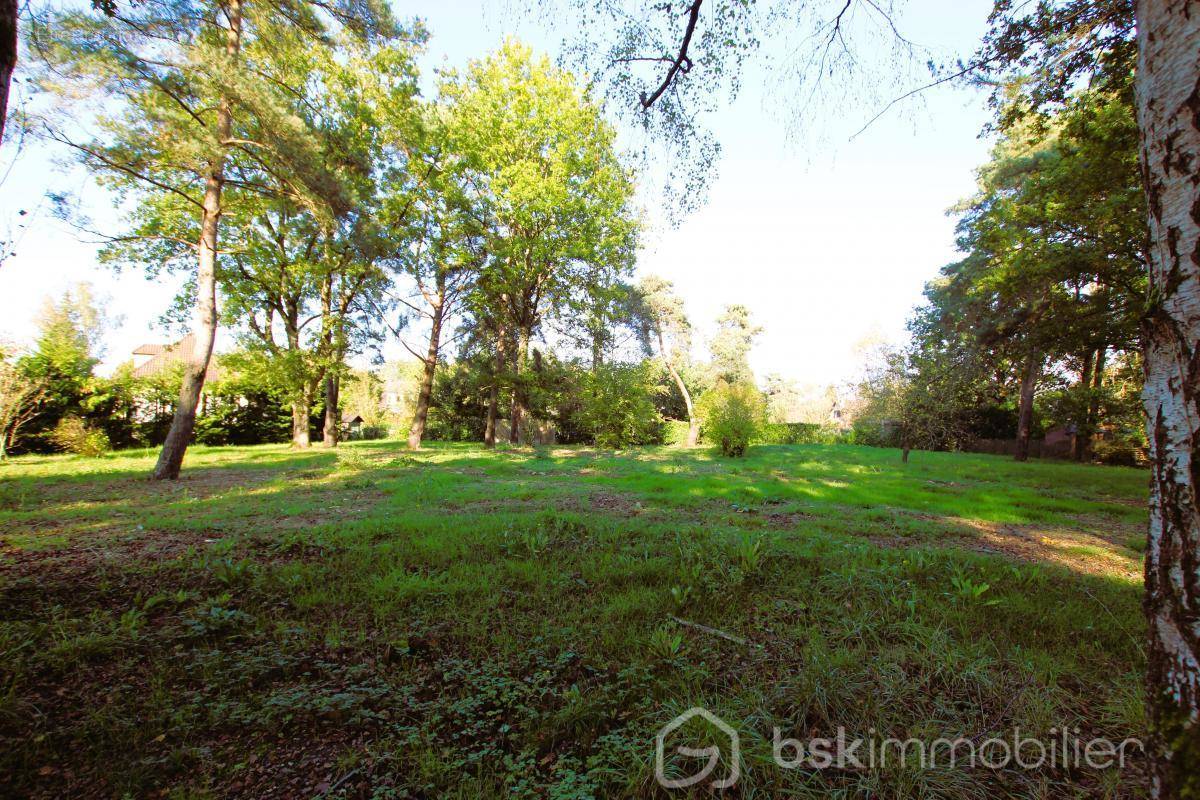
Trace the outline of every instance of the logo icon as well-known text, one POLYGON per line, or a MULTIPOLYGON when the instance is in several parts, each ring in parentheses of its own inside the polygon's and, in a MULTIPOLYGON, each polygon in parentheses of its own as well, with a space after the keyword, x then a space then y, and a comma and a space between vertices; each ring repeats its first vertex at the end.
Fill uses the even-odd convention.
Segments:
POLYGON ((675 749, 679 754, 692 758, 707 758, 707 762, 697 774, 681 778, 667 777, 665 752, 667 737, 694 718, 699 717, 724 734, 729 739, 729 773, 726 777, 711 781, 711 788, 722 789, 732 787, 740 777, 740 744, 736 730, 715 714, 701 707, 692 707, 673 719, 660 729, 656 737, 655 766, 655 776, 659 784, 666 789, 686 788, 706 780, 717 768, 721 759, 721 747, 716 744, 698 749, 679 744, 675 749))

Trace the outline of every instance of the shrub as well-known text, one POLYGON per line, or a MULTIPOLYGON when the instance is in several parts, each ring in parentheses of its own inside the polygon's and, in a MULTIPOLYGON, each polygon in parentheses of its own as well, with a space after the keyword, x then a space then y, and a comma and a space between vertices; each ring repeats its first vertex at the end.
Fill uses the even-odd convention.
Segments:
POLYGON ((756 439, 756 443, 771 444, 832 444, 837 443, 843 439, 843 433, 836 428, 812 423, 769 423, 762 426, 756 439))
POLYGON ((1149 461, 1146 449, 1136 442, 1122 439, 1102 439, 1094 442, 1092 446, 1092 456, 1095 461, 1108 465, 1131 466, 1145 466, 1149 461))
POLYGON ((758 388, 748 383, 722 383, 704 396, 701 403, 702 432, 706 441, 712 442, 718 446, 722 454, 728 457, 740 457, 744 455, 751 441, 755 439, 766 422, 766 402, 758 388))
POLYGON ((684 420, 667 420, 664 425, 663 443, 675 447, 682 447, 686 445, 688 435, 690 426, 688 422, 684 420))
POLYGON ((659 443, 662 438, 662 420, 653 402, 656 374, 649 364, 622 365, 618 364, 603 364, 585 374, 582 380, 581 405, 578 416, 583 427, 591 436, 597 446, 605 448, 620 448, 632 445, 659 443))
POLYGON ((379 424, 377 425, 365 425, 361 427, 357 434, 356 438, 363 440, 379 440, 386 439, 389 434, 389 428, 387 425, 379 424))
POLYGON ((79 455, 92 457, 101 455, 108 451, 110 447, 109 439, 104 432, 88 428, 82 419, 75 417, 64 417, 49 436, 51 440, 60 450, 79 455))

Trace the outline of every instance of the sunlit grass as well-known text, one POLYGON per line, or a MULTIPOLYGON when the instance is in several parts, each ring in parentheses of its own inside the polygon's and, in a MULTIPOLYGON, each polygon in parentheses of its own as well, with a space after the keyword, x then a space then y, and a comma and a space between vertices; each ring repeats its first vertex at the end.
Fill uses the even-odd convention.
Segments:
MULTIPOLYGON (((352 796, 654 797, 650 767, 654 732, 678 710, 703 703, 743 730, 749 762, 741 789, 745 795, 823 797, 832 792, 991 797, 1103 784, 1105 775, 1007 771, 853 774, 775 769, 769 762, 771 726, 809 736, 845 729, 936 737, 1021 729, 1033 735, 1067 723, 1116 739, 1140 734, 1141 624, 1134 544, 1144 521, 1144 472, 956 454, 918 453, 904 466, 897 451, 852 447, 759 447, 746 460, 726 461, 705 450, 649 449, 618 453, 567 447, 486 451, 471 445, 438 445, 410 455, 393 441, 298 452, 279 446, 192 450, 179 483, 147 481, 155 453, 118 453, 97 460, 41 456, 0 465, 0 785, 16 795, 136 795, 174 788, 180 796, 310 795, 356 770, 342 786, 352 796), (672 621, 690 620, 754 643, 749 647, 672 621)), ((1139 784, 1136 764, 1117 778, 1126 794, 1139 784)))

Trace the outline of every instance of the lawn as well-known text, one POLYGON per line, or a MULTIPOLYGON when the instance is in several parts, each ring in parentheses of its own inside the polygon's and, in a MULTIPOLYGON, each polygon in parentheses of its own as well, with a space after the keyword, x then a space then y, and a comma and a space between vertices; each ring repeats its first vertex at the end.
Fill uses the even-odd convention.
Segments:
POLYGON ((742 761, 737 797, 1012 797, 1140 796, 1142 762, 1135 757, 1123 770, 983 768, 780 769, 773 761, 772 728, 794 737, 850 735, 982 738, 1014 730, 1038 737, 1065 726, 1116 741, 1143 733, 1140 568, 1147 475, 1138 470, 919 452, 904 466, 897 451, 843 446, 757 447, 745 460, 719 460, 710 451, 655 448, 618 453, 572 448, 485 451, 474 446, 436 445, 413 455, 392 441, 299 452, 281 446, 193 449, 178 483, 149 482, 153 453, 119 453, 102 458, 28 457, 0 465, 0 796, 174 797, 583 798, 683 796, 659 788, 654 777, 654 734, 689 706, 704 706, 739 729, 742 761))

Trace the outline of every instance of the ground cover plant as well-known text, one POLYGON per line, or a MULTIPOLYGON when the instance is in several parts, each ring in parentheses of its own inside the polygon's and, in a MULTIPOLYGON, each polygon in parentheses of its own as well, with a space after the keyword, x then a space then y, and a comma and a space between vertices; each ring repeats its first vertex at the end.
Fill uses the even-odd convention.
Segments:
POLYGON ((905 466, 896 450, 843 446, 756 446, 738 461, 701 449, 484 448, 436 444, 416 453, 388 441, 350 443, 335 452, 282 447, 193 448, 183 479, 169 483, 146 480, 154 452, 21 458, 0 470, 0 795, 41 797, 655 797, 653 736, 662 724, 690 706, 703 705, 739 728, 744 766, 735 797, 1006 797, 1139 796, 1146 782, 1140 757, 1121 770, 781 770, 772 761, 772 727, 801 738, 836 734, 984 737, 1017 729, 1036 737, 1063 725, 1117 741, 1144 733, 1140 555, 1145 529, 1145 471, 1062 463, 1019 464, 993 456, 917 452, 905 466))

